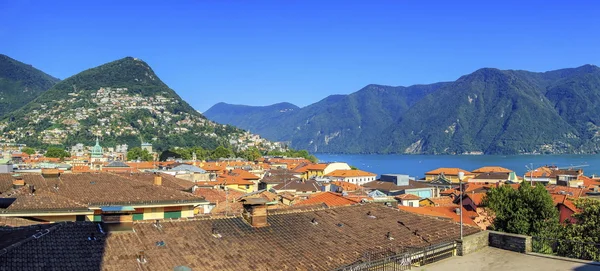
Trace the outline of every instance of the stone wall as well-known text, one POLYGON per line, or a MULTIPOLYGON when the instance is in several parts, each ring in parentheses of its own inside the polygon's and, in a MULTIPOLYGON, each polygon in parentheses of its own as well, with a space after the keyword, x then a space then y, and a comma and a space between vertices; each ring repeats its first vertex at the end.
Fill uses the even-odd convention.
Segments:
POLYGON ((513 234, 493 231, 489 231, 489 246, 507 250, 523 253, 527 253, 532 251, 532 237, 523 235, 513 234))
POLYGON ((457 241, 457 253, 460 257, 474 252, 489 245, 489 231, 482 231, 477 233, 466 236, 464 236, 462 241, 460 240, 457 241))

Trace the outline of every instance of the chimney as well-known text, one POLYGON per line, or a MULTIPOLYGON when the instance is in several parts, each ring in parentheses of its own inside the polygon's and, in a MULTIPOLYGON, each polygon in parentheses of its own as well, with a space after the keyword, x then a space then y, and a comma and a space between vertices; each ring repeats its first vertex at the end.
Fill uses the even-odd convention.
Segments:
POLYGON ((267 200, 262 198, 248 198, 242 200, 243 204, 243 212, 242 216, 251 226, 256 227, 263 227, 268 226, 267 217, 267 208, 266 204, 267 200))
POLYGON ((156 174, 154 177, 154 181, 153 184, 157 186, 161 186, 162 184, 162 176, 160 174, 156 174))
POLYGON ((23 179, 21 175, 19 174, 14 174, 16 175, 12 175, 13 179, 12 185, 13 183, 13 188, 16 189, 23 187, 25 184, 23 179))

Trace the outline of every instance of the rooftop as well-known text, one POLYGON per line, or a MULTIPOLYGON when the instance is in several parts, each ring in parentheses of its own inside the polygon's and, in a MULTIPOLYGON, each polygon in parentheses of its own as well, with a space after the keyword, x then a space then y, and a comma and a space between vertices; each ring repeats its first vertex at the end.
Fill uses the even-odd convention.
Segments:
POLYGON ((470 172, 474 173, 488 173, 492 172, 497 173, 509 173, 514 171, 503 167, 497 166, 486 166, 479 168, 472 171, 470 172))
POLYGON ((320 204, 324 204, 329 207, 338 206, 343 206, 352 205, 358 202, 344 197, 338 193, 328 192, 322 192, 311 196, 309 199, 296 203, 296 205, 303 205, 320 204))
MULTIPOLYGON (((100 266, 106 270, 172 270, 177 266, 185 265, 195 270, 330 270, 356 261, 367 250, 377 248, 419 247, 456 239, 459 235, 459 225, 449 220, 418 215, 377 204, 366 204, 352 206, 299 211, 269 213, 268 220, 269 226, 258 228, 250 227, 241 217, 182 221, 164 221, 160 231, 151 223, 133 223, 134 232, 101 234, 95 224, 89 222, 67 223, 58 230, 52 231, 37 239, 33 238, 0 256, 0 269, 14 270, 21 269, 33 270, 39 266, 49 269, 75 268, 79 270, 98 270, 100 266), (144 252, 146 263, 140 263, 135 259, 140 251, 144 252), (92 242, 87 239, 93 233, 97 239, 92 242)), ((464 227, 467 236, 479 231, 475 227, 464 227)))
POLYGON ((384 191, 399 191, 409 189, 427 188, 431 188, 432 187, 426 184, 426 183, 410 180, 409 181, 409 185, 405 186, 399 186, 392 182, 388 182, 376 180, 375 181, 369 182, 364 184, 363 187, 370 189, 372 189, 384 191))
POLYGON ((600 266, 583 263, 571 259, 565 260, 558 258, 552 258, 536 254, 526 254, 509 251, 491 247, 486 247, 478 251, 461 257, 452 257, 448 259, 428 265, 424 269, 431 271, 465 270, 482 271, 528 270, 531 271, 537 270, 552 271, 564 271, 568 270, 579 271, 586 271, 599 270, 600 266))
POLYGON ((325 175, 325 176, 330 177, 362 177, 369 176, 367 177, 376 176, 378 175, 376 174, 360 170, 355 170, 352 169, 348 170, 335 170, 325 175))
POLYGON ((471 175, 472 173, 466 170, 458 168, 440 168, 424 173, 427 175, 438 175, 443 173, 444 175, 449 176, 457 176, 458 174, 458 172, 462 172, 466 175, 471 175))

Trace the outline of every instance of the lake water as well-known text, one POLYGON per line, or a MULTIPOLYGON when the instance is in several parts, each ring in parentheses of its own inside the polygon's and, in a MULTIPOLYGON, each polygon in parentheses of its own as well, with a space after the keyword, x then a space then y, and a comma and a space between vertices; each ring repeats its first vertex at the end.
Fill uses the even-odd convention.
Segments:
POLYGON ((514 170, 518 175, 522 176, 527 170, 526 166, 528 166, 532 163, 535 168, 545 165, 554 165, 560 168, 566 168, 576 166, 583 166, 584 174, 589 176, 593 174, 600 175, 600 155, 511 155, 507 156, 495 155, 463 155, 457 156, 443 155, 360 155, 316 154, 317 158, 322 162, 345 162, 360 169, 378 174, 394 173, 399 174, 407 174, 412 177, 423 178, 425 172, 441 167, 457 167, 466 170, 473 170, 480 167, 487 166, 499 166, 514 170))

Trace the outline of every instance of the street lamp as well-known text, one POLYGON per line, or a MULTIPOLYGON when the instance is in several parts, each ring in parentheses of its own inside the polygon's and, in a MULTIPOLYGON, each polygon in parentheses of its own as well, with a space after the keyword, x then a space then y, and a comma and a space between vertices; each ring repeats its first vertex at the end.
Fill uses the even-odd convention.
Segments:
POLYGON ((460 204, 459 208, 460 212, 460 239, 462 242, 463 238, 463 212, 462 214, 463 206, 463 190, 462 181, 464 177, 464 172, 458 172, 459 185, 460 189, 460 204))

